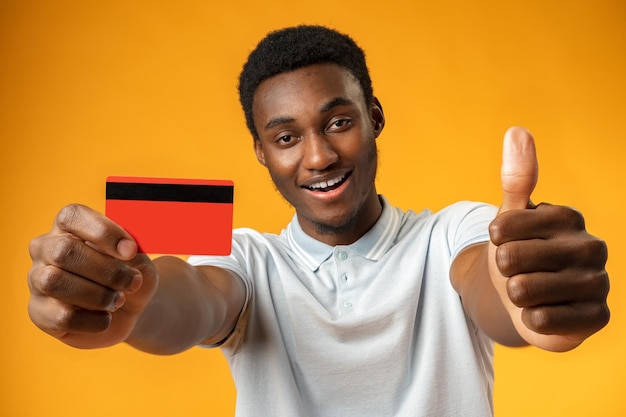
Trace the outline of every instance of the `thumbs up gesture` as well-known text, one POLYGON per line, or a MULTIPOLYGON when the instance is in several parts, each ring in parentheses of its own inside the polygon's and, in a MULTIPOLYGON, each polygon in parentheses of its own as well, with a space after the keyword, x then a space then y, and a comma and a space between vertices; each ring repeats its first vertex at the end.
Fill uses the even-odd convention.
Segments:
POLYGON ((501 207, 489 230, 491 241, 488 254, 489 272, 493 284, 519 335, 528 343, 552 351, 565 351, 576 347, 588 337, 606 325, 609 319, 609 311, 606 301, 609 288, 608 274, 605 269, 607 251, 605 243, 586 232, 584 219, 579 212, 569 207, 552 205, 544 203, 534 206, 530 199, 538 178, 538 166, 533 136, 523 128, 515 127, 508 130, 504 139, 501 175, 503 198, 501 207))

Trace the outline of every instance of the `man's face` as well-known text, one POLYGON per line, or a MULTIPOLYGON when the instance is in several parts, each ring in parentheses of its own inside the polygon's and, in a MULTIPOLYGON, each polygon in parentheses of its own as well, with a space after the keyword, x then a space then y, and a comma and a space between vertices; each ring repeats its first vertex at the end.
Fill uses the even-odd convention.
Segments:
POLYGON ((377 164, 376 138, 385 124, 382 111, 378 105, 367 106, 360 85, 348 70, 333 64, 316 64, 271 77, 260 84, 254 95, 253 116, 259 139, 255 141, 255 151, 258 159, 268 170, 278 190, 297 211, 299 222, 306 233, 329 244, 346 244, 354 242, 370 228, 380 215, 381 207, 374 184, 377 164))

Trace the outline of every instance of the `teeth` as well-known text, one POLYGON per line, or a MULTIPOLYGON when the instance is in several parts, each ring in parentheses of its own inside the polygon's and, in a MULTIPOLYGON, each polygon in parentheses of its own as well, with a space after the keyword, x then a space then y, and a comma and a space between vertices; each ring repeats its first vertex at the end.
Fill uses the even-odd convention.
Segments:
POLYGON ((306 188, 313 189, 322 189, 333 186, 334 185, 342 181, 345 177, 346 176, 342 176, 326 181, 321 181, 317 183, 311 185, 306 188))

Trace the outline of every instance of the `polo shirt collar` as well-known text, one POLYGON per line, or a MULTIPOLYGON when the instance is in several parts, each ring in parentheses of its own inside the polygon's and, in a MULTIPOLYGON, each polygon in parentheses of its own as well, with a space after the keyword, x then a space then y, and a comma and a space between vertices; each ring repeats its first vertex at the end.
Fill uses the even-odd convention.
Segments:
MULTIPOLYGON (((381 259, 383 255, 387 252, 394 242, 399 229, 402 215, 400 209, 391 206, 381 194, 382 214, 372 228, 353 244, 342 246, 368 259, 376 261, 381 259)), ((317 270, 321 264, 331 256, 335 248, 317 240, 306 234, 301 227, 295 214, 291 221, 283 232, 288 244, 300 261, 313 271, 317 270)))

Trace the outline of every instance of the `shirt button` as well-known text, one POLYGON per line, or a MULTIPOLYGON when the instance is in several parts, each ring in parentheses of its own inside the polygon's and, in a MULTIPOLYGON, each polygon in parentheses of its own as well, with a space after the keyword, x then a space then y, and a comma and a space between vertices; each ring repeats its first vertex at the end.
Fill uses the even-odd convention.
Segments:
POLYGON ((344 274, 342 277, 341 277, 344 282, 347 282, 348 280, 348 276, 344 274))
POLYGON ((350 301, 344 301, 343 304, 344 307, 347 308, 351 308, 353 307, 353 303, 350 301))
POLYGON ((339 252, 338 255, 339 259, 342 260, 346 260, 348 258, 348 254, 345 252, 339 252))

